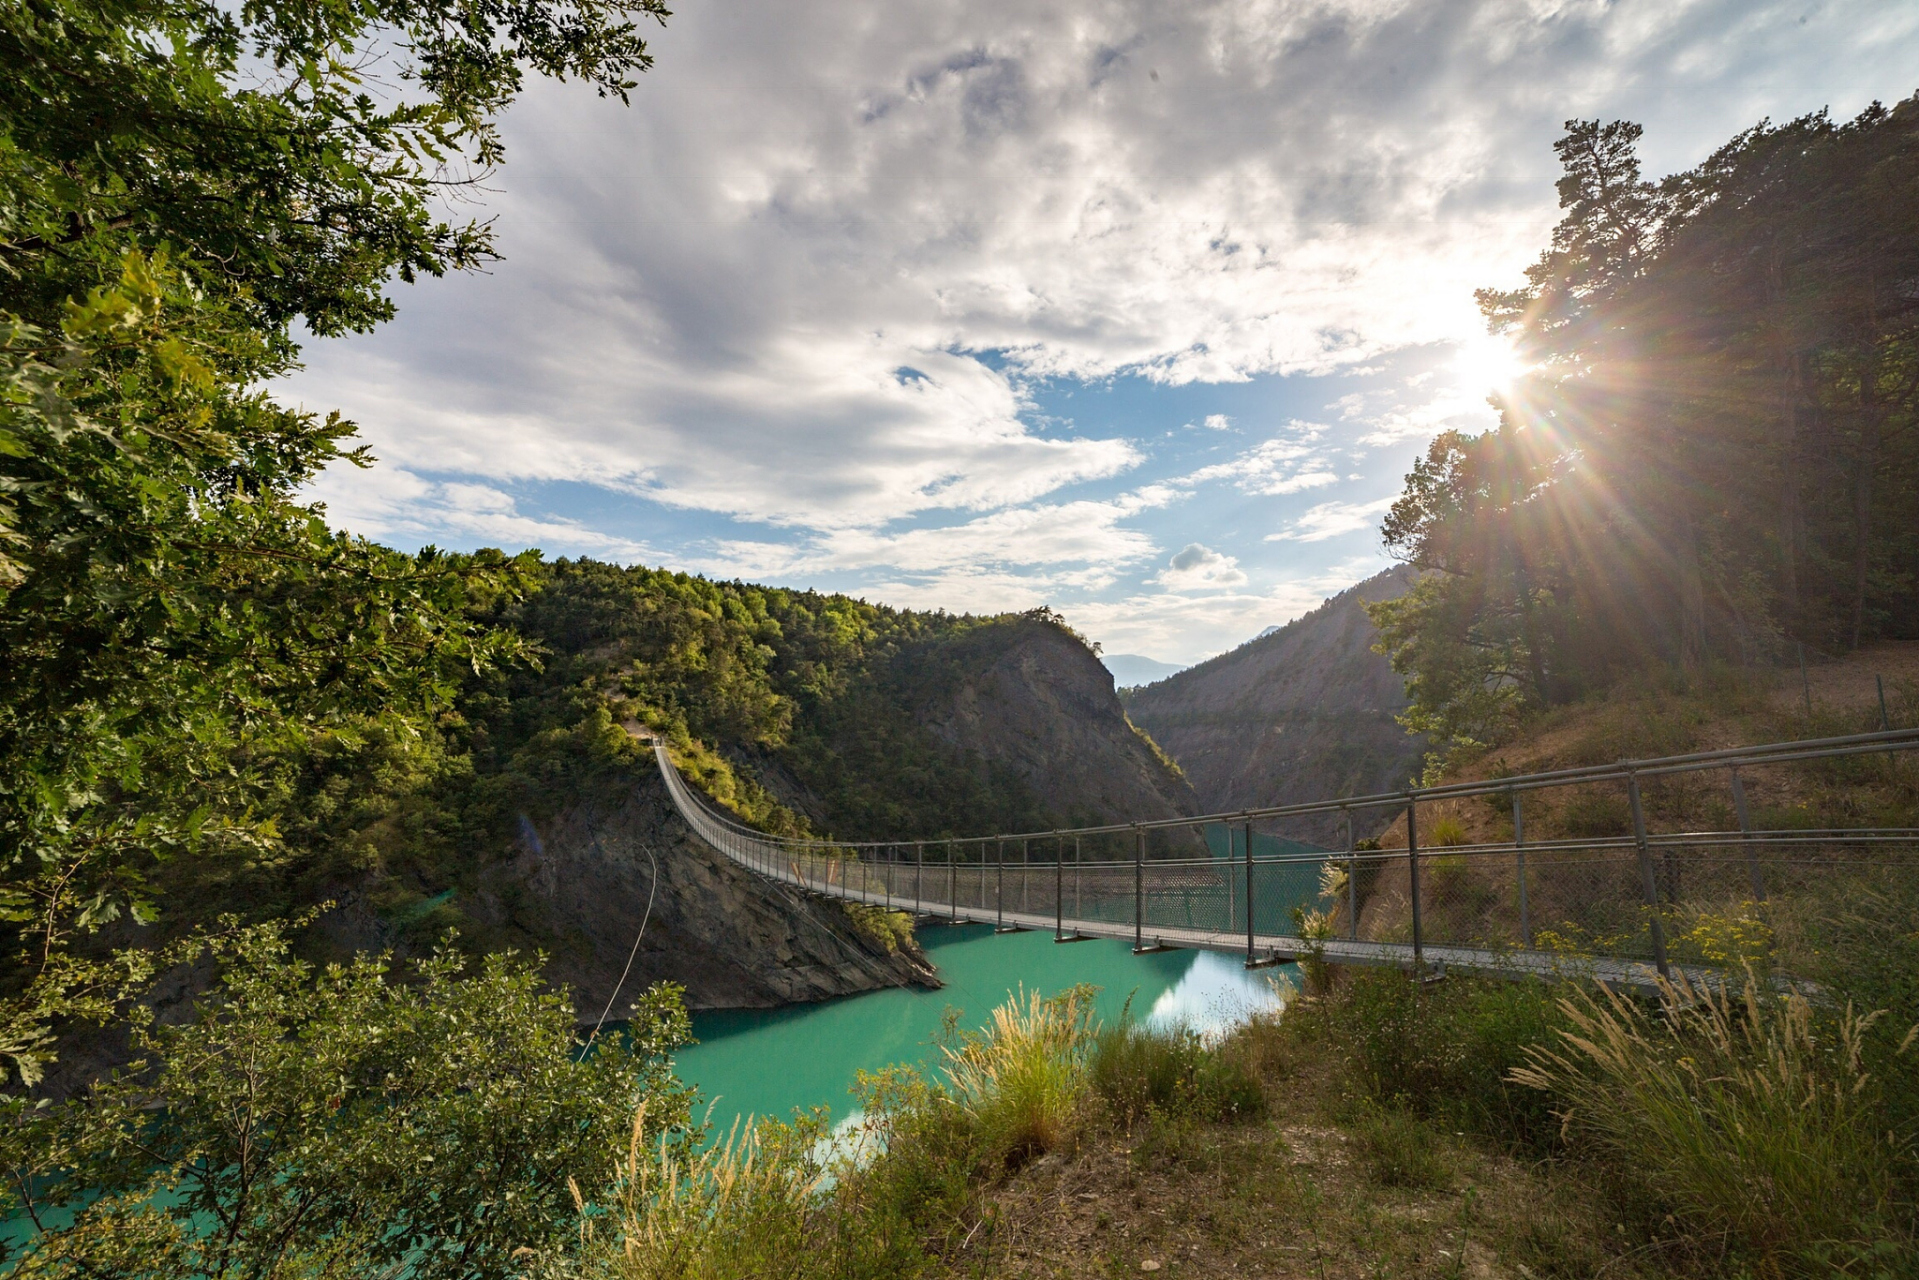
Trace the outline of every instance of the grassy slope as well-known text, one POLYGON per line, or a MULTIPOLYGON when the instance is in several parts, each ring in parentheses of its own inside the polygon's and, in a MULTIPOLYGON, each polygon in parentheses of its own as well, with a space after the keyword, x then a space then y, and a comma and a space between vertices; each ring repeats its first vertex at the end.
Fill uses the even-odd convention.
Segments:
MULTIPOLYGON (((1736 1247, 1673 1221, 1665 1204, 1618 1185, 1617 1167, 1563 1143, 1549 1099, 1500 1081, 1527 1042, 1552 1043, 1558 1016, 1540 993, 1454 980, 1431 993, 1405 1029, 1428 1047, 1372 1067, 1359 1059, 1393 1039, 1395 1012, 1367 1006, 1342 977, 1328 1001, 1303 1004, 1272 1026, 1243 1031, 1225 1051, 1250 1055, 1260 1068, 1267 1114, 1256 1124, 1159 1115, 1128 1128, 1108 1122, 1088 1124, 1075 1143, 977 1191, 982 1232, 936 1268, 941 1275, 1115 1277, 1155 1271, 1193 1276, 1384 1277, 1662 1276, 1812 1274, 1825 1264, 1740 1257, 1736 1247)), ((1732 673, 1690 687, 1644 682, 1542 717, 1508 745, 1455 765, 1450 777, 1478 777, 1879 727, 1878 674, 1895 727, 1919 721, 1919 644, 1887 644, 1810 669, 1811 717, 1797 670, 1766 679, 1732 673)), ((1916 823, 1917 760, 1895 775, 1878 757, 1855 766, 1782 768, 1748 779, 1760 823, 1788 826, 1849 822, 1916 823)), ((1895 1005, 1867 1053, 1883 1123, 1896 1126, 1907 1153, 1895 1164, 1911 1182, 1911 1063, 1895 1046, 1911 1019, 1912 954, 1894 972, 1869 977, 1868 1006, 1895 1005)), ((1653 801, 1653 818, 1678 828, 1730 823, 1730 803, 1716 788, 1668 788, 1653 801)), ((1622 818, 1588 801, 1543 808, 1528 830, 1560 835, 1622 818)), ((1510 819, 1490 805, 1465 803, 1448 812, 1472 840, 1510 839, 1510 819)), ((1835 1257, 1830 1274, 1903 1275, 1910 1250, 1878 1260, 1835 1257)))
MULTIPOLYGON (((1333 1060, 1299 1055, 1266 1076, 1268 1115, 1254 1124, 1153 1116, 1129 1129, 1105 1124, 1088 1129, 1077 1150, 1041 1160, 981 1196, 990 1231, 942 1268, 944 1274, 1090 1278, 1136 1276, 1150 1260, 1162 1275, 1204 1277, 1495 1277, 1593 1274, 1612 1257, 1607 1224, 1581 1186, 1546 1166, 1508 1157, 1422 1120, 1408 1120, 1389 1131, 1344 1108, 1333 1060)), ((1632 1276, 1632 1267, 1615 1265, 1608 1275, 1632 1276)))
MULTIPOLYGON (((1541 714, 1510 742, 1449 765, 1445 780, 1467 780, 1794 739, 1874 731, 1882 726, 1876 675, 1883 678, 1887 711, 1895 728, 1919 723, 1919 643, 1891 641, 1807 669, 1812 715, 1798 671, 1754 672, 1729 669, 1695 681, 1648 677, 1624 683, 1603 698, 1577 703, 1541 714)), ((1916 819, 1911 765, 1894 775, 1880 756, 1842 765, 1780 767, 1750 772, 1746 782, 1757 826, 1787 828, 1824 825, 1909 825, 1916 819)), ((1712 773, 1699 785, 1648 783, 1649 822, 1672 829, 1723 829, 1735 825, 1724 773, 1712 773)), ((1624 829, 1624 798, 1573 805, 1571 791, 1527 814, 1529 836, 1600 834, 1624 829)), ((1457 820, 1470 840, 1510 840, 1510 812, 1502 805, 1465 801, 1433 806, 1430 821, 1457 820)), ((1381 843, 1404 848, 1403 818, 1391 828, 1381 843)))

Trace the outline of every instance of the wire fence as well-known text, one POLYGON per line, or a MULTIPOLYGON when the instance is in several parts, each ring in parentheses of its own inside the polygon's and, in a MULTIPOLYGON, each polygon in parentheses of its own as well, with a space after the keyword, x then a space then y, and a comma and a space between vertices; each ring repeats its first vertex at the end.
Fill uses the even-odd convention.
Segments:
POLYGON ((852 843, 767 836, 716 811, 683 781, 662 744, 655 747, 674 804, 701 838, 737 863, 815 892, 932 917, 1054 930, 1056 938, 1129 937, 1137 950, 1179 945, 1241 951, 1252 965, 1313 948, 1336 960, 1548 969, 1567 962, 1601 960, 1668 973, 1673 966, 1761 965, 1791 971, 1816 947, 1817 922, 1860 893, 1908 893, 1919 884, 1919 827, 1865 825, 1832 830, 1799 825, 1808 809, 1762 802, 1814 785, 1881 786, 1911 797, 1919 728, 1667 757, 1201 817, 945 840, 852 843), (1328 811, 1345 816, 1346 847, 1326 850, 1284 836, 1287 820, 1328 811), (1391 818, 1378 843, 1352 837, 1391 818))

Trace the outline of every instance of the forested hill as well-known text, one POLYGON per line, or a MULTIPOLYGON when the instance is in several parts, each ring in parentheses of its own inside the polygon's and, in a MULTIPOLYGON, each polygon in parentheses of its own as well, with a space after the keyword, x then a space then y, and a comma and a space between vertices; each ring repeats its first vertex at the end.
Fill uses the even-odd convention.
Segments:
POLYGON ((544 571, 539 590, 498 619, 547 651, 544 668, 505 672, 475 702, 483 728, 475 759, 478 770, 526 790, 525 803, 540 805, 552 769, 590 775, 599 741, 619 722, 640 722, 666 734, 689 777, 742 816, 773 830, 810 831, 846 839, 931 838, 1195 812, 1195 800, 1182 778, 1125 718, 1109 676, 1086 643, 1046 610, 988 617, 905 611, 844 597, 582 561, 560 561, 544 571))
MULTIPOLYGON (((1047 611, 984 617, 901 611, 841 596, 720 582, 659 570, 522 556, 506 564, 519 589, 473 601, 471 619, 524 656, 458 678, 442 713, 402 734, 363 724, 256 746, 246 764, 260 779, 250 817, 273 834, 270 858, 255 846, 148 864, 145 888, 157 908, 148 927, 117 922, 102 940, 152 945, 232 911, 250 919, 285 919, 321 902, 338 903, 309 941, 327 955, 392 948, 418 955, 451 928, 469 949, 540 951, 589 1019, 613 992, 644 915, 652 920, 628 974, 629 993, 661 978, 680 982, 694 1006, 779 1005, 924 978, 891 944, 833 905, 819 906, 771 890, 691 840, 659 785, 652 757, 621 726, 644 723, 667 737, 686 775, 742 817, 770 829, 850 838, 931 838, 1198 812, 1184 778, 1125 717, 1108 674, 1085 642, 1047 611)), ((114 1055, 64 1052, 55 1088, 81 1083, 114 1055)))
MULTIPOLYGON (((249 764, 271 781, 255 793, 254 819, 274 828, 272 858, 205 855, 155 864, 147 881, 159 905, 158 937, 227 911, 274 918, 327 899, 346 905, 328 927, 341 948, 422 947, 450 927, 478 949, 537 948, 557 957, 552 973, 591 994, 633 937, 652 882, 643 845, 700 861, 655 785, 655 764, 621 726, 642 723, 666 736, 685 774, 722 804, 765 829, 851 839, 930 838, 1197 812, 1185 780, 1125 718, 1109 676, 1085 642, 1045 611, 988 618, 896 610, 853 599, 582 560, 544 563, 529 554, 512 563, 522 588, 475 605, 475 621, 526 655, 462 677, 444 713, 404 735, 359 727, 266 747, 249 764)), ((748 904, 722 871, 662 906, 653 941, 669 949, 676 928, 685 954, 656 973, 689 984, 697 1003, 759 1003, 833 993, 811 979, 734 975, 711 968, 706 939, 747 926, 748 904)))
POLYGON ((1878 640, 1919 638, 1919 97, 1838 124, 1822 113, 1744 131, 1697 167, 1654 182, 1640 175, 1635 124, 1574 121, 1560 142, 1562 221, 1521 287, 1478 294, 1492 330, 1510 336, 1529 373, 1500 396, 1500 427, 1477 437, 1449 431, 1435 440, 1385 522, 1386 543, 1425 574, 1410 595, 1372 610, 1413 698, 1409 719, 1444 744, 1495 744, 1533 712, 1582 699, 1649 667, 1683 671, 1795 661, 1798 649, 1836 655, 1878 640))
MULTIPOLYGON (((1379 638, 1363 605, 1402 596, 1414 579, 1410 570, 1395 568, 1354 586, 1289 624, 1197 666, 1127 694, 1128 713, 1181 764, 1206 810, 1222 811, 1389 790, 1404 784, 1419 768, 1424 739, 1407 733, 1395 717, 1407 707, 1400 680, 1374 646, 1379 638)), ((1293 835, 1323 843, 1344 839, 1336 820, 1304 820, 1293 835)))

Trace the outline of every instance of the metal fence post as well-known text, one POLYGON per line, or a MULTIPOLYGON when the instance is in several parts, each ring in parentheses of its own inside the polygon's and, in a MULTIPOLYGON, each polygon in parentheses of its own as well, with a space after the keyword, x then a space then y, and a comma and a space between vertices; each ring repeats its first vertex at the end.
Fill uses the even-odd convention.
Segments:
POLYGON ((924 865, 924 857, 925 847, 924 842, 917 842, 916 847, 915 908, 915 916, 923 915, 924 865))
POLYGON ((1023 839, 1021 845, 1021 912, 1030 912, 1030 840, 1023 839))
POLYGON ((1750 882, 1755 901, 1762 903, 1767 900, 1755 843, 1748 802, 1741 775, 1735 768, 1731 773, 1731 783, 1736 813, 1742 835, 1742 843, 1748 867, 1750 882))
POLYGON ((1236 888, 1232 879, 1231 870, 1234 848, 1234 836, 1231 824, 1224 825, 1228 843, 1225 873, 1222 878, 1228 893, 1228 909, 1226 923, 1226 931, 1231 931, 1237 926, 1233 918, 1237 913, 1236 888))
POLYGON ((1244 825, 1243 834, 1245 849, 1245 884, 1244 888, 1246 908, 1246 965, 1251 968, 1256 962, 1253 827, 1249 819, 1244 825))
POLYGON ((1409 796, 1406 810, 1413 955, 1413 966, 1415 977, 1423 973, 1423 928, 1419 879, 1419 864, 1416 817, 1416 799, 1409 796))
POLYGON ((1055 898, 1056 914, 1055 941, 1059 941, 1063 936, 1063 892, 1064 838, 1056 833, 1055 838, 1055 898))
POLYGON ((1533 939, 1530 924, 1526 858, 1524 844, 1522 793, 1516 790, 1512 794, 1512 808, 1515 836, 1516 866, 1518 897, 1518 906, 1522 943, 1528 950, 1533 947, 1533 939))
POLYGON ((1082 854, 1081 837, 1075 835, 1075 911, 1076 919, 1084 919, 1083 911, 1082 870, 1081 866, 1082 854))
POLYGON ((995 887, 996 931, 1003 931, 1004 925, 1003 913, 1004 885, 1004 841, 999 839, 996 843, 996 883, 995 887))
POLYGON ((948 867, 948 890, 947 901, 949 922, 957 923, 956 858, 955 843, 949 839, 945 844, 946 859, 948 867))
POLYGON ((1143 871, 1145 836, 1144 829, 1135 824, 1136 841, 1135 850, 1135 863, 1134 892, 1135 902, 1135 936, 1133 950, 1137 953, 1143 950, 1143 871))
POLYGON ((1656 878, 1651 858, 1637 771, 1628 774, 1629 796, 1637 854, 1649 916, 1649 931, 1656 966, 1662 977, 1670 977, 1663 926, 1659 908, 1656 878))
POLYGON ((1348 809, 1342 809, 1345 822, 1348 884, 1349 938, 1357 942, 1359 935, 1359 920, 1356 884, 1356 845, 1352 811, 1348 809))

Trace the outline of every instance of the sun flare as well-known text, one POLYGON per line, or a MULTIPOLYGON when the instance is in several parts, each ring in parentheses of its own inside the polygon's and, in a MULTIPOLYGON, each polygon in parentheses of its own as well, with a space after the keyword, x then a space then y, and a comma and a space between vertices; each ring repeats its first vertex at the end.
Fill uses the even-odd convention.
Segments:
POLYGON ((1487 335, 1460 342, 1454 362, 1455 374, 1462 389, 1471 393, 1492 393, 1507 389, 1526 372, 1526 367, 1510 341, 1506 338, 1487 335))

